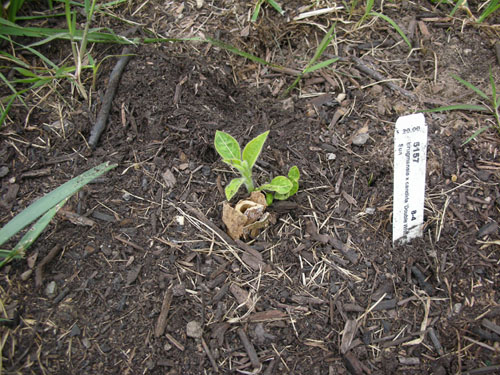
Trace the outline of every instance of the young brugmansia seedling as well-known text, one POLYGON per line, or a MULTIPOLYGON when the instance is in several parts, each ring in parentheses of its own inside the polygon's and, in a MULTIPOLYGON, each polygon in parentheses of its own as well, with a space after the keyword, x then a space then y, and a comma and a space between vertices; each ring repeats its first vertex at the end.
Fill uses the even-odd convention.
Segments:
POLYGON ((252 178, 252 169, 260 154, 269 133, 269 131, 264 132, 253 139, 245 146, 242 153, 239 143, 230 134, 220 131, 216 131, 214 143, 215 148, 225 163, 231 166, 237 170, 241 176, 230 181, 225 190, 226 199, 229 201, 237 192, 243 184, 249 193, 258 190, 264 190, 273 193, 266 193, 266 199, 268 204, 272 203, 273 199, 284 200, 293 195, 297 192, 299 186, 298 181, 300 177, 299 169, 295 166, 291 167, 288 173, 288 177, 282 176, 278 176, 274 178, 268 183, 256 188, 252 178))

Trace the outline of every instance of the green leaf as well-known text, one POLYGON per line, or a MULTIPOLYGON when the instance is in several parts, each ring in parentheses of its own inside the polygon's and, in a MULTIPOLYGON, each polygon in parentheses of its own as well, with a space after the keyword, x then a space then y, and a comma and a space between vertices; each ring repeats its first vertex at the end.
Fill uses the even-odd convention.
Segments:
POLYGON ((489 97, 485 93, 475 86, 469 82, 453 74, 452 73, 452 77, 465 86, 471 90, 475 92, 484 99, 489 101, 489 97))
POLYGON ((214 145, 216 150, 219 154, 224 160, 229 160, 236 159, 241 160, 241 150, 239 145, 237 141, 232 136, 227 133, 217 130, 214 141, 214 145))
POLYGON ((293 181, 298 181, 300 178, 300 174, 299 170, 297 166, 292 166, 289 171, 288 174, 288 178, 293 181))
POLYGON ((458 104, 454 105, 439 107, 421 111, 422 112, 430 113, 434 112, 438 112, 455 110, 476 111, 490 111, 487 107, 479 105, 461 104, 458 104))
POLYGON ((256 137, 250 141, 248 143, 245 147, 242 154, 243 160, 248 163, 248 167, 250 171, 258 158, 269 133, 269 130, 256 137))
POLYGON ((266 202, 267 206, 269 206, 273 203, 274 199, 273 194, 268 192, 266 194, 265 192, 266 198, 266 202))
POLYGON ((288 193, 284 194, 276 193, 274 195, 274 199, 279 200, 285 200, 289 198, 292 195, 288 193))
POLYGON ((92 180, 117 166, 117 164, 110 164, 106 162, 87 171, 67 182, 33 203, 12 219, 0 230, 0 246, 21 230, 59 203, 63 199, 72 195, 92 180))
POLYGON ((394 21, 389 17, 383 14, 376 12, 370 12, 370 15, 375 16, 381 18, 390 24, 400 35, 407 44, 411 50, 412 46, 411 43, 403 31, 395 21, 394 21))
POLYGON ((276 176, 270 183, 266 184, 263 185, 258 188, 258 190, 264 190, 273 191, 280 194, 284 194, 289 193, 293 186, 293 184, 291 180, 284 176, 276 176))
POLYGON ((237 192, 241 186, 243 184, 244 180, 243 178, 236 178, 232 180, 231 180, 229 184, 225 187, 225 193, 227 201, 230 201, 231 199, 237 192))
POLYGON ((297 166, 292 166, 289 171, 288 174, 289 179, 291 180, 293 185, 291 189, 287 195, 292 196, 297 193, 297 192, 299 188, 299 184, 298 182, 300 178, 300 174, 299 170, 297 166))

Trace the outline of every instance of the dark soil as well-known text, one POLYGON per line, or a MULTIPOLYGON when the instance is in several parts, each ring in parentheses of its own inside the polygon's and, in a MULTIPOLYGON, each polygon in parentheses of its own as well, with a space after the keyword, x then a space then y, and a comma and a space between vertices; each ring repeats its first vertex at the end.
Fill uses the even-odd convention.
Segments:
MULTIPOLYGON (((349 20, 345 10, 295 22, 291 20, 310 2, 287 1, 285 18, 265 6, 256 25, 246 19, 252 8, 247 2, 215 1, 197 8, 195 2, 151 2, 120 11, 123 18, 142 23, 136 35, 184 36, 214 36, 241 49, 293 69, 304 68, 331 22, 338 21, 335 48, 329 46, 324 58, 338 55, 345 58, 328 68, 305 77, 289 98, 280 96, 296 77, 256 64, 217 47, 200 43, 144 45, 136 48, 122 78, 105 132, 94 152, 86 144, 114 61, 105 60, 90 104, 71 96, 69 87, 61 86, 63 98, 44 99, 28 116, 24 107, 15 107, 1 134, 0 165, 9 169, 1 179, 2 225, 39 197, 102 161, 118 162, 118 167, 85 187, 63 209, 92 220, 93 226, 77 224, 60 213, 23 258, 1 269, 1 313, 8 320, 0 327, 4 374, 250 374, 419 374, 498 373, 500 369, 499 223, 500 215, 500 166, 497 131, 491 128, 464 146, 463 142, 482 126, 493 124, 493 116, 470 111, 426 114, 429 131, 424 237, 401 246, 392 245, 393 126, 398 116, 443 104, 476 103, 476 97, 451 77, 454 73, 490 93, 488 68, 500 83, 500 69, 494 46, 498 39, 498 15, 479 26, 446 17, 446 9, 434 9, 427 1, 386 3, 383 11, 406 31, 415 48, 411 52, 395 31, 384 21, 365 20, 364 28, 355 28, 362 8, 349 20), (246 245, 226 237, 221 219, 224 186, 234 175, 216 153, 212 143, 216 129, 228 132, 243 144, 268 129, 271 133, 255 170, 256 180, 261 184, 297 165, 301 172, 300 191, 289 200, 271 205, 272 224, 246 245), (352 56, 361 58, 363 64, 412 94, 412 99, 367 75, 352 56), (35 269, 55 245, 62 249, 45 267, 40 288, 35 285, 35 269), (368 127, 369 141, 358 146, 352 138, 364 127, 368 127), (374 49, 368 44, 385 42, 374 49)), ((97 58, 121 52, 119 47, 96 46, 97 58)), ((328 1, 307 10, 331 7, 328 1)))

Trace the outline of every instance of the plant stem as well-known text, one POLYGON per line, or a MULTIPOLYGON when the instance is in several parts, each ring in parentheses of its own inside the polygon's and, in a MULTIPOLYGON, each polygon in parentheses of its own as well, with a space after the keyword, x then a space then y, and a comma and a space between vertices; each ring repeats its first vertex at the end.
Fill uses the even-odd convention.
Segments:
POLYGON ((246 173, 242 174, 242 176, 244 180, 244 184, 248 192, 249 193, 253 192, 255 189, 251 175, 251 170, 250 173, 246 173))

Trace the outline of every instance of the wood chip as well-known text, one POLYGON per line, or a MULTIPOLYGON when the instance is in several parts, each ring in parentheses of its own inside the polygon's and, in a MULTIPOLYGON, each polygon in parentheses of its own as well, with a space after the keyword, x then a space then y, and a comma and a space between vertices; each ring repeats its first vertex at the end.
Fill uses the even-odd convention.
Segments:
POLYGON ((253 307, 252 306, 249 296, 248 292, 237 285, 233 283, 233 284, 230 285, 229 289, 237 301, 239 305, 245 305, 249 308, 253 307))
POLYGON ((154 333, 157 338, 161 336, 164 332, 166 327, 168 315, 169 312, 172 299, 172 289, 169 288, 169 289, 165 292, 161 309, 159 317, 158 317, 154 333))
POLYGON ((132 284, 137 278, 142 268, 142 265, 140 265, 130 270, 127 274, 126 280, 126 284, 127 286, 132 284))
POLYGON ((238 328, 237 332, 241 340, 250 360, 250 361, 255 369, 259 369, 261 368, 261 364, 254 347, 253 345, 248 338, 248 337, 242 328, 238 328))

